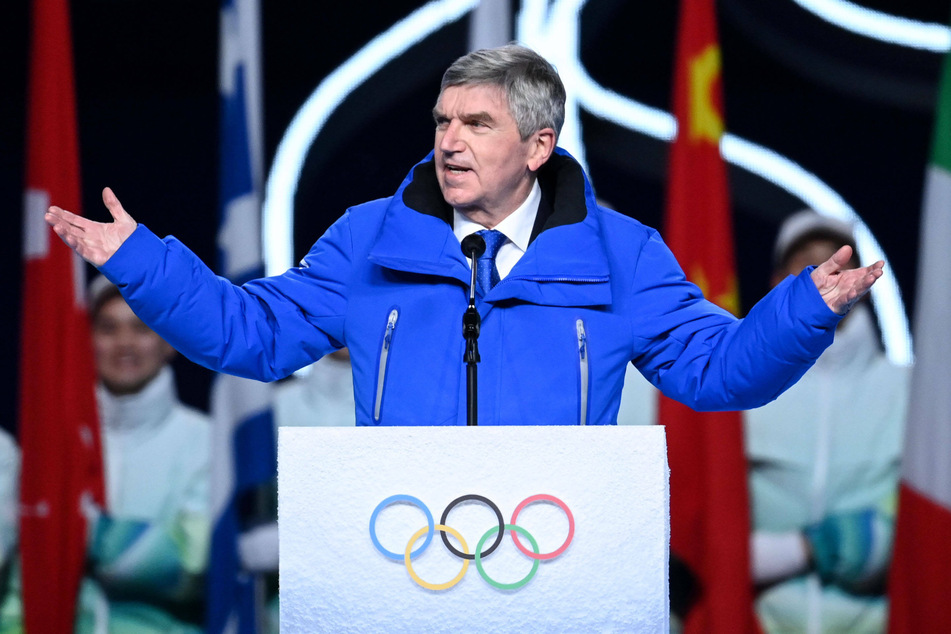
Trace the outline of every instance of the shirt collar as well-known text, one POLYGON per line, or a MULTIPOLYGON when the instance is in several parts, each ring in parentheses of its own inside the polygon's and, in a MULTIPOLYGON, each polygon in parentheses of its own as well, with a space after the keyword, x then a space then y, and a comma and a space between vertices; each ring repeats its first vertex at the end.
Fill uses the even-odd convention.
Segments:
MULTIPOLYGON (((537 178, 526 200, 513 212, 493 228, 504 234, 520 251, 525 252, 529 244, 533 227, 541 199, 541 190, 537 178)), ((470 220, 458 210, 453 209, 453 233, 460 242, 467 236, 486 227, 470 220)))

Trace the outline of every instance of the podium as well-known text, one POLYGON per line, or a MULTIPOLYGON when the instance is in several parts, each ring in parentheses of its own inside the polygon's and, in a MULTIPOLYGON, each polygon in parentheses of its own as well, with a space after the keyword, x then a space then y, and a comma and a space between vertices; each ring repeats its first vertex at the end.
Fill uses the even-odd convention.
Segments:
POLYGON ((669 628, 668 569, 669 539, 669 482, 663 426, 509 427, 280 428, 278 438, 280 569, 280 615, 282 632, 549 632, 582 631, 667 632, 669 628))

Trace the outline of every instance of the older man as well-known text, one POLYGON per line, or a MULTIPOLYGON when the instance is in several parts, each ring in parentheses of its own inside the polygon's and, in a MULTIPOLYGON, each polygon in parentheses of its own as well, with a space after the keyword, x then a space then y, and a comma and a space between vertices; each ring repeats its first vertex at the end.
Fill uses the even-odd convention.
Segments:
POLYGON ((343 346, 350 348, 358 425, 464 425, 467 414, 461 317, 468 295, 470 264, 459 249, 462 238, 483 231, 488 247, 477 307, 481 315, 480 424, 614 424, 626 365, 631 361, 657 388, 697 409, 731 409, 761 406, 797 380, 831 341, 836 322, 882 273, 882 263, 864 269, 842 270, 852 254, 846 246, 821 265, 783 283, 740 321, 714 306, 689 282, 656 232, 627 217, 598 206, 583 169, 555 143, 564 118, 565 90, 554 68, 530 49, 511 45, 464 55, 445 72, 435 108, 435 150, 413 168, 393 197, 352 207, 319 239, 300 265, 283 274, 237 287, 215 276, 174 238, 159 239, 131 218, 108 187, 102 197, 115 222, 93 223, 52 206, 46 218, 62 239, 119 285, 135 312, 188 357, 214 369, 265 380, 277 379, 343 346))

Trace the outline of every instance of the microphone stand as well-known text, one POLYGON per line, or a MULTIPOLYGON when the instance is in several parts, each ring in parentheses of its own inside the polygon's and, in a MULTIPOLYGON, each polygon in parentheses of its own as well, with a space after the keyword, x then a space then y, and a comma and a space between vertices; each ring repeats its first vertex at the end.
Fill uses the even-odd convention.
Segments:
POLYGON ((472 233, 462 241, 462 251, 470 259, 471 271, 468 306, 463 316, 463 333, 466 343, 464 355, 464 361, 467 365, 467 426, 477 426, 478 413, 477 408, 477 363, 481 360, 478 349, 478 340, 481 323, 481 317, 475 306, 475 295, 478 264, 477 260, 485 251, 486 246, 482 237, 472 233))

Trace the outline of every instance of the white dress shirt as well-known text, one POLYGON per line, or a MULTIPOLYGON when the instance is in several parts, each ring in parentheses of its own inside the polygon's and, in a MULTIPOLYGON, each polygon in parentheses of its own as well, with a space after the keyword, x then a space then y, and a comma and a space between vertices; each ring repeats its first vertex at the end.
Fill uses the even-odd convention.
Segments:
MULTIPOLYGON (((501 280, 505 278, 525 252, 529 244, 541 198, 540 186, 536 180, 531 191, 525 201, 513 212, 493 228, 504 234, 507 239, 500 248, 496 258, 496 265, 501 280)), ((470 220, 458 210, 454 209, 453 226, 453 232, 461 243, 465 236, 487 228, 470 220)))

